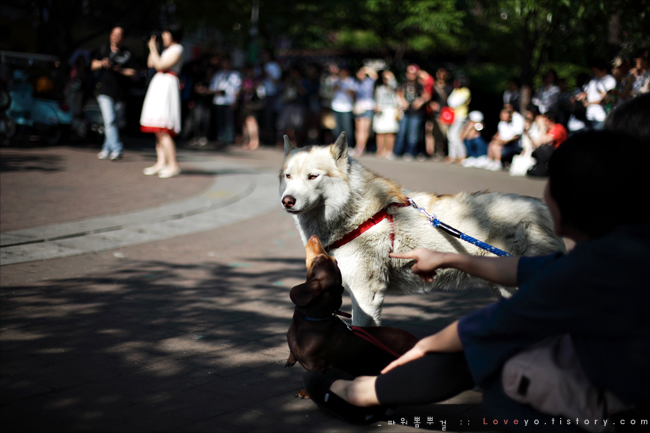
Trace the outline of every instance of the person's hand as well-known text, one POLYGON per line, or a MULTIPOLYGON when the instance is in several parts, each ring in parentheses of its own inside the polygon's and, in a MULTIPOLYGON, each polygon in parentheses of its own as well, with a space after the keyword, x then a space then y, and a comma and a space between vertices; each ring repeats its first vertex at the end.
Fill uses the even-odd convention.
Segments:
POLYGON ((418 275, 423 282, 433 282, 436 273, 436 269, 446 268, 446 263, 445 259, 448 257, 448 253, 442 253, 422 248, 418 248, 409 252, 401 253, 390 253, 389 256, 396 259, 405 259, 416 260, 416 263, 411 267, 411 271, 415 274, 418 275))
POLYGON ((413 361, 422 357, 427 353, 421 346, 419 341, 415 346, 405 353, 400 357, 385 367, 381 372, 382 375, 394 369, 395 368, 413 361))
POLYGON ((156 39, 157 39, 155 35, 152 35, 149 40, 147 45, 150 51, 157 51, 157 46, 156 39))
POLYGON ((106 69, 112 68, 111 67, 112 63, 111 62, 109 59, 110 58, 104 58, 102 61, 102 67, 106 69))

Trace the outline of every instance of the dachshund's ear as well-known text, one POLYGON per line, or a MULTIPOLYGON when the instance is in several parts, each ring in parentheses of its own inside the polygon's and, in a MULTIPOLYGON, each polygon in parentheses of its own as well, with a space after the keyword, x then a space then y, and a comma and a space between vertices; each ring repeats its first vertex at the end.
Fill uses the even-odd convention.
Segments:
POLYGON ((313 299, 321 293, 321 285, 319 279, 311 279, 306 282, 296 286, 292 288, 290 293, 290 297, 293 303, 298 306, 305 306, 309 304, 313 299))

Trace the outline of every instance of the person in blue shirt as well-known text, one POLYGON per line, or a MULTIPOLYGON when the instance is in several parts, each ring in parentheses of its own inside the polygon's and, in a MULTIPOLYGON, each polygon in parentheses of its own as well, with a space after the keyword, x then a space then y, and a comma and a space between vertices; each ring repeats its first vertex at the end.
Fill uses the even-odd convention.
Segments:
MULTIPOLYGON (((503 365, 508 359, 548 337, 570 335, 576 355, 588 380, 599 389, 609 391, 628 406, 645 406, 650 397, 650 316, 646 313, 650 300, 650 281, 647 269, 650 262, 650 214, 640 208, 640 199, 647 196, 647 179, 643 168, 650 155, 649 148, 632 137, 611 131, 589 131, 574 135, 555 151, 549 163, 549 179, 544 192, 544 199, 552 215, 556 234, 575 241, 576 245, 568 254, 556 253, 541 257, 484 257, 436 252, 424 249, 390 255, 396 259, 415 260, 411 270, 425 281, 433 281, 437 271, 452 267, 500 285, 520 287, 515 295, 461 318, 434 335, 424 338, 411 350, 385 368, 380 376, 368 376, 347 380, 308 371, 303 379, 310 396, 322 408, 349 422, 363 424, 381 419, 387 406, 423 404, 442 401, 476 386, 483 388, 483 406, 486 419, 539 419, 541 425, 553 425, 552 431, 580 431, 580 425, 552 424, 553 417, 509 398, 503 391, 501 373, 503 365)), ((516 431, 525 427, 511 423, 505 427, 516 431)))

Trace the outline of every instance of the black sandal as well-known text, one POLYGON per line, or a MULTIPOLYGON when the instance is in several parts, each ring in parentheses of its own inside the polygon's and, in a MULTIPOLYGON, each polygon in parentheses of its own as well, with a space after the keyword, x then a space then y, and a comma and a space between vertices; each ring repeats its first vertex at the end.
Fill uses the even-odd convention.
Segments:
POLYGON ((387 408, 383 406, 361 407, 350 404, 330 390, 331 385, 337 380, 341 379, 346 380, 353 380, 347 374, 343 377, 337 377, 340 375, 326 375, 317 371, 307 371, 303 376, 304 385, 310 397, 321 410, 345 422, 356 425, 368 425, 376 422, 381 421, 385 418, 387 408))

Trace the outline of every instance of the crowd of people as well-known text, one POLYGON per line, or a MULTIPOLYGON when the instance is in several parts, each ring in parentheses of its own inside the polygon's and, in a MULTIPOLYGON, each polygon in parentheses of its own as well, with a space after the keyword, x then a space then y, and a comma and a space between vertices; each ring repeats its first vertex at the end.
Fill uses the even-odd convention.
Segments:
MULTIPOLYGON (((623 102, 650 91, 649 49, 641 49, 630 59, 619 57, 610 63, 595 60, 591 66, 592 76, 582 73, 575 77, 559 77, 553 69, 546 72, 538 89, 522 86, 517 78, 511 78, 503 95, 503 104, 499 114, 472 110, 472 93, 468 76, 458 69, 454 73, 441 66, 431 74, 412 62, 402 72, 369 64, 353 69, 349 63, 333 62, 326 64, 289 62, 283 66, 268 52, 261 53, 259 62, 236 69, 227 53, 209 53, 183 65, 181 53, 173 57, 178 61, 173 68, 165 64, 157 68, 150 57, 147 66, 155 71, 154 80, 180 81, 180 101, 169 110, 181 114, 181 121, 174 119, 169 139, 156 134, 157 149, 173 149, 170 140, 177 134, 192 146, 202 147, 211 142, 220 145, 238 144, 252 151, 264 144, 281 146, 285 133, 296 146, 330 143, 344 130, 347 134, 353 156, 359 157, 373 150, 377 158, 410 160, 430 158, 450 164, 496 171, 507 170, 514 176, 546 176, 548 160, 555 149, 573 133, 587 129, 602 129, 607 114, 623 102), (486 116, 491 124, 498 122, 496 134, 486 138, 486 116), (566 78, 574 78, 576 86, 569 90, 566 78)), ((98 101, 105 121, 105 143, 99 158, 119 160, 123 147, 119 135, 119 121, 124 91, 138 68, 129 51, 121 45, 125 31, 117 25, 107 43, 94 57, 88 68, 94 72, 100 71, 98 101)), ((89 75, 81 56, 71 70, 69 95, 71 100, 78 96, 77 88, 86 89, 89 75)), ((149 43, 150 53, 155 47, 158 61, 170 51, 182 53, 182 45, 175 40, 159 48, 153 39, 149 43)), ((171 150, 166 158, 170 160, 169 174, 176 175, 179 171, 171 150)), ((147 174, 159 174, 164 164, 160 159, 147 174)), ((150 101, 148 109, 170 105, 150 101)))
POLYGON ((366 154, 371 141, 375 146, 375 156, 381 158, 410 160, 430 158, 448 163, 497 171, 506 169, 514 176, 547 176, 546 166, 551 154, 569 135, 583 129, 602 129, 606 115, 619 104, 649 90, 648 50, 641 50, 631 59, 618 58, 611 64, 596 61, 590 66, 594 75, 579 74, 574 89, 567 89, 567 77, 559 77, 553 69, 546 72, 538 89, 521 86, 517 78, 512 78, 503 94, 503 107, 498 115, 498 131, 491 137, 483 137, 485 114, 471 109, 471 89, 468 76, 459 70, 453 74, 442 66, 431 74, 415 64, 407 65, 402 76, 388 69, 378 69, 365 65, 355 70, 345 63, 292 65, 285 69, 266 52, 259 65, 248 65, 240 72, 233 69, 227 55, 210 55, 189 64, 183 78, 191 85, 187 94, 188 113, 184 126, 185 137, 198 147, 208 144, 211 124, 213 138, 224 144, 239 143, 252 151, 262 144, 281 144, 284 133, 298 146, 330 142, 342 131, 346 132, 355 157, 366 154))

